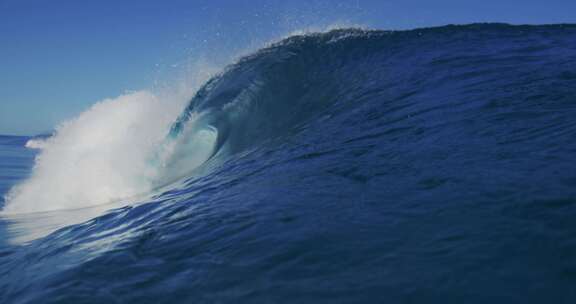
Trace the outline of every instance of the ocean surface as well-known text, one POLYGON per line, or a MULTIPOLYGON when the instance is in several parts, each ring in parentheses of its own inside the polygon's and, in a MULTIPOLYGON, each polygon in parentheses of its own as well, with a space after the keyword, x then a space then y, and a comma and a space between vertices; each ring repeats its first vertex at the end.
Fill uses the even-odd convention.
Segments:
POLYGON ((0 136, 0 303, 525 303, 576 303, 576 25, 516 26, 501 24, 477 24, 402 31, 345 29, 287 37, 233 63, 204 83, 181 107, 164 107, 161 98, 142 91, 99 103, 74 120, 59 127, 53 136, 33 137, 0 136))

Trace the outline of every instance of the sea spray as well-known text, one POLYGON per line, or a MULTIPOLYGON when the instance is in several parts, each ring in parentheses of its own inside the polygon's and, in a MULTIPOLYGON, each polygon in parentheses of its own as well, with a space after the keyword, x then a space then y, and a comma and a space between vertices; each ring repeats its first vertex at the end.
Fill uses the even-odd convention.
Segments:
POLYGON ((40 153, 37 157, 32 176, 28 180, 12 189, 7 196, 4 213, 17 213, 79 208, 99 204, 103 204, 149 191, 158 169, 149 165, 148 160, 169 129, 170 125, 180 109, 179 103, 162 101, 155 95, 146 91, 138 91, 99 102, 73 120, 64 123, 58 127, 55 135, 44 142, 40 153))

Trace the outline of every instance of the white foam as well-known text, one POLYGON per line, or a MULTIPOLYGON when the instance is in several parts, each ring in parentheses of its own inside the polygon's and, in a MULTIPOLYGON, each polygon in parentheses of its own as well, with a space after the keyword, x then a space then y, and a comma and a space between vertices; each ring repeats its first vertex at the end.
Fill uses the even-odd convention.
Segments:
MULTIPOLYGON (((23 213, 67 209, 74 209, 108 203, 146 193, 159 184, 166 183, 165 178, 175 176, 166 172, 170 165, 173 153, 176 157, 180 164, 183 157, 179 154, 191 152, 185 167, 175 166, 182 170, 191 170, 208 158, 215 140, 194 140, 198 148, 183 145, 181 152, 179 147, 170 147, 169 152, 164 152, 161 165, 152 161, 161 146, 165 144, 165 138, 171 125, 182 109, 182 102, 168 102, 147 91, 139 91, 99 102, 76 118, 61 125, 53 137, 41 142, 29 142, 28 146, 42 149, 36 161, 32 176, 23 183, 11 189, 6 198, 6 204, 3 213, 23 213)), ((200 138, 206 138, 206 131, 198 130, 200 138)))
POLYGON ((45 139, 31 139, 26 142, 25 147, 31 149, 39 149, 37 150, 43 149, 46 145, 47 140, 45 139))
POLYGON ((160 101, 158 97, 149 92, 139 91, 99 102, 76 118, 61 125, 54 136, 43 142, 41 152, 37 158, 32 176, 28 180, 12 189, 7 196, 6 204, 3 213, 17 213, 79 208, 99 204, 107 203, 146 192, 150 187, 150 182, 155 176, 155 169, 148 165, 148 159, 154 148, 164 137, 179 108, 160 101))
MULTIPOLYGON (((165 140, 171 126, 198 88, 219 69, 205 61, 199 60, 195 62, 190 61, 181 69, 175 80, 170 78, 170 84, 157 83, 154 92, 147 90, 126 93, 120 96, 98 102, 75 118, 60 125, 52 137, 45 139, 32 139, 25 145, 29 148, 40 150, 30 177, 10 190, 5 197, 5 204, 0 213, 4 215, 80 208, 111 203, 148 193, 157 186, 171 182, 165 179, 175 177, 167 172, 173 158, 171 154, 178 155, 182 153, 177 145, 166 152, 162 147, 166 144, 165 140), (153 161, 159 151, 163 151, 163 163, 159 164, 153 161)), ((180 170, 193 170, 193 166, 201 164, 209 155, 206 151, 212 148, 198 147, 199 154, 191 153, 196 162, 187 162, 189 166, 180 170)), ((197 144, 214 144, 196 140, 197 144)), ((184 147, 188 151, 196 148, 184 147)))

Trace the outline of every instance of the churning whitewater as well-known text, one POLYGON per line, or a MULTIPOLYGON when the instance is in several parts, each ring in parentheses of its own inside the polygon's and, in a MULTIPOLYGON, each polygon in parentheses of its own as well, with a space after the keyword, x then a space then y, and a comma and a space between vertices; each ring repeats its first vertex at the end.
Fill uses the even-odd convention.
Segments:
POLYGON ((208 134, 203 130, 189 131, 185 139, 177 141, 165 139, 170 127, 181 110, 186 99, 182 91, 158 96, 148 91, 139 91, 125 94, 114 99, 104 100, 96 104, 76 118, 59 126, 54 135, 46 139, 29 139, 25 147, 42 150, 36 158, 33 174, 29 179, 13 188, 6 196, 3 212, 7 214, 38 212, 84 208, 147 195, 158 187, 174 181, 179 176, 175 165, 182 165, 188 173, 207 159, 213 149, 215 137, 212 132, 208 134), (195 140, 191 144, 191 137, 195 140))
POLYGON ((18 245, 4 244, 0 247, 0 298, 9 303, 219 303, 223 302, 254 303, 406 303, 483 303, 505 299, 509 303, 570 303, 576 300, 576 222, 576 29, 576 25, 516 26, 501 24, 475 24, 394 32, 348 29, 289 37, 245 57, 207 80, 188 100, 180 95, 172 101, 147 91, 135 92, 100 102, 76 118, 60 126, 53 136, 42 140, 0 138, 1 153, 36 153, 33 168, 29 157, 12 163, 15 185, 6 193, 0 228, 7 235, 45 229, 42 223, 82 218, 82 223, 53 225, 49 234, 37 234, 18 245), (115 203, 93 214, 90 206, 115 203))

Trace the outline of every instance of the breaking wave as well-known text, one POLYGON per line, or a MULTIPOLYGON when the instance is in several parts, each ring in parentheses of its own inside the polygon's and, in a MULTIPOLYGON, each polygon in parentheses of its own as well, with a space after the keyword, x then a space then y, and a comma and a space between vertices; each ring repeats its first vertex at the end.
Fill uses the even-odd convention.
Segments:
POLYGON ((4 213, 20 213, 77 208, 117 201, 123 205, 85 223, 66 226, 21 248, 0 253, 0 296, 10 302, 120 302, 213 303, 218 302, 287 303, 382 302, 454 302, 483 303, 498 299, 516 303, 573 303, 575 278, 574 242, 576 199, 576 25, 514 26, 499 24, 476 24, 396 32, 346 29, 292 36, 239 60, 205 82, 188 100, 178 97, 176 102, 144 90, 101 102, 59 128, 54 135, 42 142, 28 142, 30 147, 41 148, 31 176, 9 192, 4 213))

